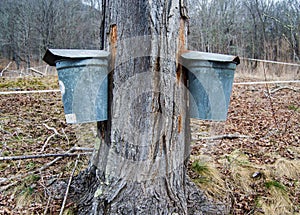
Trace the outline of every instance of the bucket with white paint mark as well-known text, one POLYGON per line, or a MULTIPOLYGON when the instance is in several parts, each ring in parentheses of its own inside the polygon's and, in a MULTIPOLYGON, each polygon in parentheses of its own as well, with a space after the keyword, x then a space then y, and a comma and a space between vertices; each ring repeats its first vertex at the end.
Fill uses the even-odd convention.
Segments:
POLYGON ((103 121, 107 120, 108 98, 108 82, 107 78, 108 72, 108 60, 109 52, 94 50, 87 51, 89 50, 50 50, 45 55, 44 60, 51 65, 51 64, 55 63, 58 73, 59 82, 64 108, 65 115, 67 123, 82 123, 99 121, 103 121))

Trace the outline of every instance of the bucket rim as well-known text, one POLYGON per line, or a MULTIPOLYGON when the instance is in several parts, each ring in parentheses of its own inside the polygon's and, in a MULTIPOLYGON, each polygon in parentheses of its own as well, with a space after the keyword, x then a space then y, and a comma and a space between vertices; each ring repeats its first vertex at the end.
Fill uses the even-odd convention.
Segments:
POLYGON ((225 63, 233 63, 237 65, 240 64, 240 60, 238 56, 228 55, 214 53, 206 52, 192 51, 188 51, 184 53, 181 56, 184 61, 207 61, 225 63))
POLYGON ((43 58, 43 60, 51 66, 55 66, 57 61, 63 60, 82 59, 88 59, 92 58, 101 59, 106 58, 107 60, 110 55, 110 53, 106 51, 102 50, 97 50, 77 49, 47 49, 47 50, 43 58))

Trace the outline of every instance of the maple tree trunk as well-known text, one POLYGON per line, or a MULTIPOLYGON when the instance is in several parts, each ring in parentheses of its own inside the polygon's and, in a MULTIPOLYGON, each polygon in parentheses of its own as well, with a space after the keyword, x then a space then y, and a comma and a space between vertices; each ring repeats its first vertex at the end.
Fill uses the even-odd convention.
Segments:
POLYGON ((182 67, 179 63, 179 56, 186 48, 187 22, 186 5, 184 1, 172 0, 165 1, 151 0, 127 0, 106 0, 105 5, 104 48, 111 52, 111 70, 109 74, 109 121, 98 123, 98 131, 99 139, 90 167, 75 180, 72 186, 77 196, 79 214, 221 214, 225 212, 223 207, 213 206, 188 178, 186 174, 186 165, 189 154, 190 133, 187 106, 187 77, 182 67))

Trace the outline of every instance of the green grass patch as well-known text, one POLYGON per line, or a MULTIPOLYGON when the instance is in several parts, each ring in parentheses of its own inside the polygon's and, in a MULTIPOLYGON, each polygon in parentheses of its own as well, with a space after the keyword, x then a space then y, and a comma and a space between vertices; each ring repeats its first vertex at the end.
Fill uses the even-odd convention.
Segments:
POLYGON ((19 90, 37 90, 54 89, 58 89, 58 84, 57 77, 55 76, 49 76, 45 77, 35 77, 17 78, 13 79, 9 78, 1 78, 0 81, 0 90, 4 91, 19 90))
POLYGON ((273 187, 279 190, 286 192, 286 187, 284 185, 277 181, 273 180, 271 181, 269 181, 265 182, 265 184, 266 188, 271 189, 273 187))
POLYGON ((207 165, 207 164, 204 163, 199 161, 194 161, 192 164, 192 170, 201 175, 201 174, 205 174, 208 173, 209 169, 207 165))
POLYGON ((300 112, 300 107, 293 105, 289 105, 288 108, 290 110, 297 111, 295 112, 300 112))
POLYGON ((27 195, 25 196, 32 195, 34 192, 34 188, 30 187, 27 187, 23 189, 21 193, 21 195, 27 195))
POLYGON ((0 164, 0 171, 4 171, 9 165, 9 164, 2 162, 0 164))
POLYGON ((30 184, 36 182, 40 179, 40 176, 35 174, 33 174, 28 176, 27 176, 24 181, 28 184, 30 184))
POLYGON ((2 152, 2 155, 5 156, 9 156, 10 154, 10 152, 9 151, 6 151, 2 152))
POLYGON ((27 162, 26 168, 27 170, 31 170, 35 168, 36 164, 33 162, 29 162, 28 164, 27 162))
POLYGON ((211 181, 208 176, 210 171, 208 165, 205 163, 197 160, 193 162, 191 167, 193 171, 197 173, 198 175, 198 176, 195 180, 194 178, 194 182, 198 183, 203 184, 211 182, 211 181))

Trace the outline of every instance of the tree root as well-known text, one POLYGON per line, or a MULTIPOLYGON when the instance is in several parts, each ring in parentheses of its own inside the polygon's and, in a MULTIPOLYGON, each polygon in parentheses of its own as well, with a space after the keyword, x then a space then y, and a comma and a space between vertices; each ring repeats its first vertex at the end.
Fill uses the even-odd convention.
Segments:
MULTIPOLYGON (((218 204, 208 199, 202 191, 187 177, 186 178, 185 186, 174 183, 175 184, 168 184, 168 180, 161 178, 154 181, 140 182, 125 182, 121 180, 112 180, 112 183, 105 182, 98 173, 96 167, 91 167, 78 176, 74 178, 70 188, 70 192, 69 196, 71 200, 77 203, 78 209, 78 214, 152 214, 189 214, 194 215, 209 214, 213 215, 220 214, 228 214, 228 208, 223 204, 218 204), (184 189, 179 188, 184 187, 184 189)), ((176 178, 172 181, 176 182, 176 178)))

